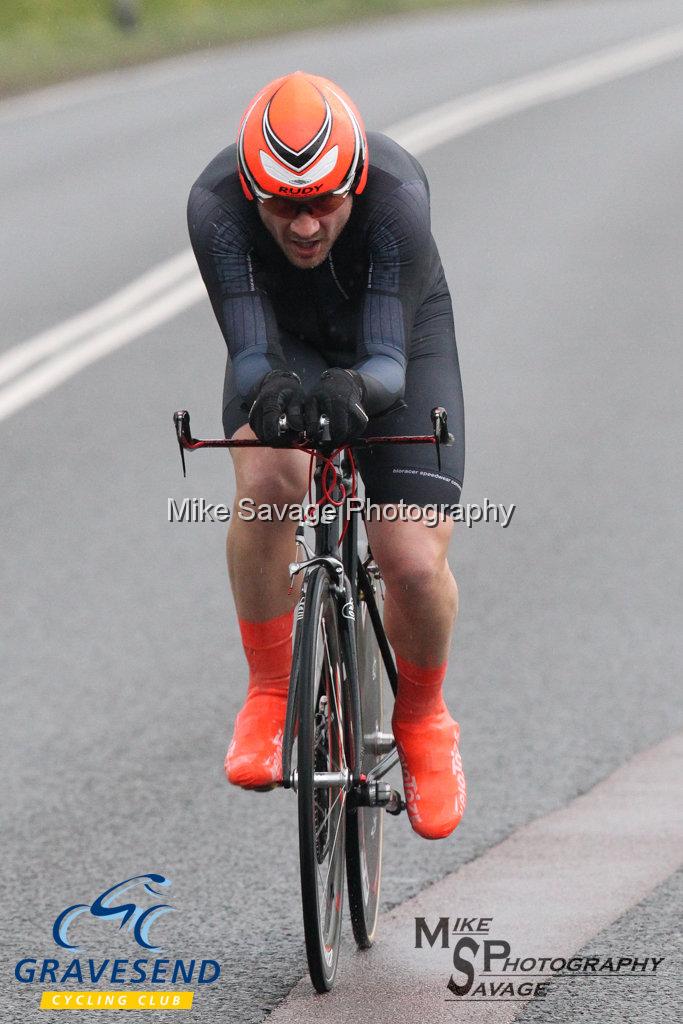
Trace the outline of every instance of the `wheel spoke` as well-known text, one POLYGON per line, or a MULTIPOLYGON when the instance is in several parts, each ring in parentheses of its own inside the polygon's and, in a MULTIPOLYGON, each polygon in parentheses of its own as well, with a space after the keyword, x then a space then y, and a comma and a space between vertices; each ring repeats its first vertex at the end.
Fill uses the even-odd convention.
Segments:
MULTIPOLYGON (((346 767, 346 760, 342 736, 344 723, 343 715, 340 696, 340 677, 338 667, 333 668, 329 650, 329 646, 325 626, 323 621, 323 625, 324 645, 328 670, 329 688, 332 692, 335 712, 339 726, 336 732, 338 741, 337 745, 338 749, 338 757, 341 767, 346 767)), ((328 742, 330 757, 332 753, 332 745, 328 742)))
MULTIPOLYGON (((334 837, 330 852, 330 861, 326 877, 323 891, 327 892, 327 886, 331 870, 334 863, 334 852, 339 834, 340 827, 344 816, 343 814, 344 806, 342 806, 341 812, 338 816, 334 837)), ((343 789, 340 793, 342 797, 342 804, 345 805, 346 793, 343 789)))
POLYGON ((330 682, 334 701, 335 711, 337 715, 337 719, 341 727, 343 720, 338 691, 339 687, 339 677, 338 666, 333 668, 329 650, 327 635, 323 621, 324 645, 330 682))
POLYGON ((325 814, 324 818, 316 832, 316 841, 319 837, 320 833, 325 826, 336 805, 345 794, 345 790, 340 790, 328 810, 325 814))

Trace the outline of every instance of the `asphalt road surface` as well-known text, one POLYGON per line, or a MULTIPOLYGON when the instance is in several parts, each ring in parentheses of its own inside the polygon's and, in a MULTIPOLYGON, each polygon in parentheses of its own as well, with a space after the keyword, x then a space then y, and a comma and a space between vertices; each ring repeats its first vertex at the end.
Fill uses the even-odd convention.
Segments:
MULTIPOLYGON (((575 799, 683 727, 677 630, 680 619, 680 402, 682 96, 681 59, 673 54, 555 96, 538 98, 421 149, 431 186, 433 224, 454 298, 468 430, 464 501, 516 504, 511 525, 457 526, 450 558, 461 590, 461 609, 447 681, 447 700, 460 723, 470 802, 462 826, 445 842, 425 843, 400 819, 387 822, 383 911, 420 900, 430 884, 472 866, 538 819, 581 806, 575 799)), ((225 453, 198 453, 183 482, 170 419, 174 408, 189 407, 197 435, 218 435, 225 350, 210 308, 181 274, 187 302, 169 284, 153 325, 120 347, 43 387, 28 373, 54 365, 37 360, 0 388, 25 386, 20 404, 2 418, 2 666, 3 1020, 34 1021, 41 991, 65 986, 17 982, 13 967, 22 957, 72 959, 51 940, 55 915, 126 878, 153 870, 170 877, 173 910, 154 926, 163 957, 219 961, 220 981, 195 987, 195 1021, 257 1022, 276 1009, 306 972, 299 899, 295 800, 290 793, 250 794, 228 788, 221 770, 226 744, 245 689, 245 670, 224 568, 224 526, 168 523, 168 498, 231 501, 233 479, 225 453)), ((371 128, 386 129, 445 103, 531 75, 538 85, 547 69, 671 33, 683 24, 681 0, 557 1, 382 21, 198 55, 0 104, 1 357, 61 326, 187 248, 184 208, 189 186, 208 160, 232 138, 242 106, 264 81, 300 66, 335 78, 354 96, 371 128)), ((680 996, 680 941, 670 907, 681 886, 648 834, 652 869, 581 945, 583 951, 666 958, 661 977, 569 991, 572 981, 553 982, 550 999, 518 1007, 523 1021, 673 1021, 680 996)), ((131 937, 105 923, 84 919, 77 927, 82 960, 137 956, 131 937)), ((604 856, 601 889, 614 894, 644 836, 646 798, 639 794, 620 856, 604 856)), ((388 996, 379 971, 368 985, 366 1008, 345 1018, 365 1020, 388 996)), ((460 896, 439 913, 490 915, 456 886, 460 896)), ((333 999, 352 1002, 354 973, 341 973, 333 999)), ((657 762, 659 807, 669 798, 668 761, 657 762)), ((672 800, 667 843, 682 832, 672 800)), ((561 866, 572 853, 560 845, 547 855, 561 866)), ((405 1019, 422 1019, 419 988, 405 1019)), ((546 904, 561 904, 562 892, 549 883, 546 904)), ((76 333, 68 327, 61 351, 72 352, 76 333)), ((544 914, 537 892, 528 914, 544 914)))

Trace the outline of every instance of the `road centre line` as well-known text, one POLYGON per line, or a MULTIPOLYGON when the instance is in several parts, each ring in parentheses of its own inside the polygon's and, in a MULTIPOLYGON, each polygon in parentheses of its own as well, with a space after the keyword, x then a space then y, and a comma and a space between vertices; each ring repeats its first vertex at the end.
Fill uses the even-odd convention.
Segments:
MULTIPOLYGON (((0 421, 53 389, 84 367, 169 320, 202 299, 204 294, 190 248, 147 272, 96 306, 11 348, 0 357, 0 384, 23 372, 23 376, 0 389, 0 421), (62 350, 90 332, 91 336, 76 345, 76 357, 62 350), (139 307, 149 301, 151 313, 147 318, 139 307), (42 365, 32 370, 27 368, 44 359, 42 365)), ((389 127, 386 133, 418 156, 443 143, 462 136, 479 127, 542 104, 575 95, 590 88, 652 67, 683 55, 683 25, 580 58, 449 101, 389 127)))
POLYGON ((169 290, 150 303, 129 315, 123 320, 98 332, 25 374, 12 384, 0 391, 0 420, 5 419, 26 405, 52 390, 86 367, 171 319, 200 300, 205 293, 203 282, 198 274, 169 290))
MULTIPOLYGON (((680 731, 630 759, 604 780, 563 807, 525 825, 497 845, 380 917, 377 942, 369 951, 356 951, 350 942, 341 950, 339 975, 333 992, 320 999, 306 975, 268 1016, 271 1024, 340 1024, 365 1019, 370 1005, 374 1024, 393 1024, 404 1019, 409 1005, 412 1019, 432 1024, 508 1024, 522 1012, 530 996, 505 1002, 473 996, 448 1001, 447 981, 454 972, 461 985, 465 976, 454 971, 453 952, 460 935, 450 935, 447 949, 439 942, 416 949, 416 918, 421 917, 433 931, 441 917, 492 917, 490 934, 469 936, 480 944, 474 963, 478 983, 492 976, 483 974, 483 939, 510 943, 510 959, 570 957, 673 874, 683 862, 683 735, 680 731), (455 1019, 453 1002, 459 1003, 455 1019)), ((502 976, 517 984, 529 978, 522 970, 502 976)), ((535 979, 550 981, 553 973, 547 970, 535 979)), ((400 820, 389 827, 409 827, 400 820)), ((647 951, 666 956, 666 949, 647 951)), ((658 982, 652 981, 653 999, 658 982)))
POLYGON ((490 87, 438 106, 425 113, 407 119, 388 131, 399 143, 417 155, 484 125, 542 104, 575 95, 590 88, 642 71, 683 54, 683 25, 634 42, 600 51, 590 56, 572 60, 542 71, 511 80, 501 86, 490 87))

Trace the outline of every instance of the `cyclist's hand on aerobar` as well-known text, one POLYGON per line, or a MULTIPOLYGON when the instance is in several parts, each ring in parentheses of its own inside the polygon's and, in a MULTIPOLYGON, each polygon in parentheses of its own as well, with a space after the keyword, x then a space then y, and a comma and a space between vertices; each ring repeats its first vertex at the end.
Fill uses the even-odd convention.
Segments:
POLYGON ((294 372, 286 370, 273 370, 263 378, 258 393, 249 413, 249 424, 258 438, 265 443, 275 445, 279 444, 288 445, 295 435, 304 430, 303 407, 305 398, 303 389, 299 378, 294 372), (284 412, 287 416, 288 431, 279 434, 279 419, 284 412))
POLYGON ((325 414, 329 420, 330 441, 335 445, 340 445, 357 438, 362 435, 368 422, 368 416, 363 407, 365 396, 365 389, 361 376, 353 370, 338 368, 329 368, 322 373, 317 385, 305 400, 305 420, 306 430, 312 441, 319 443, 322 439, 319 421, 321 414, 325 414))

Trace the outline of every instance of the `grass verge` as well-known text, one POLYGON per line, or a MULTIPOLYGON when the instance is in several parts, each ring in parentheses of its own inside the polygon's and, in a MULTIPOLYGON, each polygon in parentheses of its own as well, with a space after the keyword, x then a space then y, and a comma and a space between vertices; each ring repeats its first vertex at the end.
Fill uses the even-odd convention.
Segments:
POLYGON ((134 64, 174 54, 257 37, 399 13, 438 8, 472 7, 510 0, 12 0, 0 6, 0 96, 80 75, 134 64), (127 29, 116 21, 114 10, 138 9, 137 25, 127 29))

